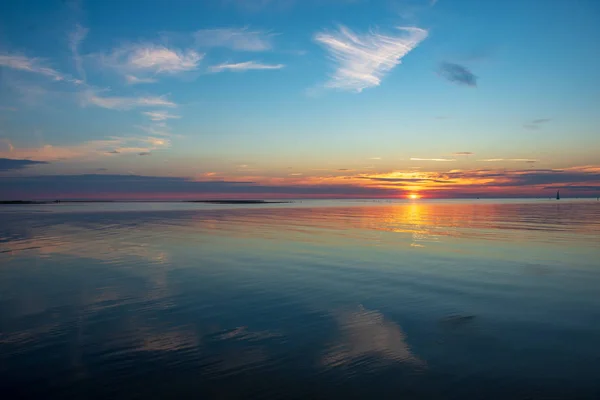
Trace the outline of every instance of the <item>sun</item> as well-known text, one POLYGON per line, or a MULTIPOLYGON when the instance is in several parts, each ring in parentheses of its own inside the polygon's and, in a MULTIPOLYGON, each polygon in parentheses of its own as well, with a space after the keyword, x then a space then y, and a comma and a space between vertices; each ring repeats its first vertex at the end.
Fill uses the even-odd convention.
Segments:
POLYGON ((420 198, 420 195, 416 194, 417 193, 413 193, 408 195, 408 198, 411 199, 415 200, 420 198))

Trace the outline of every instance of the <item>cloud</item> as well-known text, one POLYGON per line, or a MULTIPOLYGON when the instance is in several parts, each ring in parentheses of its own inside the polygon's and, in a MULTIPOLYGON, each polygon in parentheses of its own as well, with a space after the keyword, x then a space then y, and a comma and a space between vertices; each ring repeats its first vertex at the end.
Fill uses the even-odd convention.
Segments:
POLYGON ((0 157, 25 159, 29 159, 39 161, 55 161, 78 160, 86 161, 94 158, 103 157, 116 154, 134 154, 142 152, 148 152, 159 149, 167 148, 171 145, 168 139, 149 136, 147 137, 110 137, 106 139, 89 141, 78 144, 66 146, 55 146, 47 144, 39 147, 29 148, 21 148, 13 147, 7 151, 0 151, 0 157))
POLYGON ((0 106, 0 111, 17 111, 17 108, 13 107, 4 106, 0 106))
POLYGON ((114 50, 109 54, 101 54, 96 56, 102 64, 117 71, 124 76, 127 83, 132 84, 152 83, 157 82, 156 75, 174 75, 196 70, 205 54, 200 53, 193 49, 186 49, 184 50, 163 45, 150 43, 137 43, 122 46, 114 50))
POLYGON ((195 32, 194 37, 196 45, 200 47, 225 47, 233 50, 254 52, 265 51, 272 49, 272 40, 273 34, 262 31, 252 31, 247 28, 221 28, 217 29, 206 29, 195 32))
POLYGON ((83 101, 84 105, 92 105, 104 108, 118 110, 127 110, 135 108, 154 107, 158 106, 171 107, 176 107, 176 104, 162 96, 130 97, 105 97, 99 96, 92 91, 87 91, 83 93, 83 101))
POLYGON ((8 198, 59 198, 69 194, 78 198, 192 198, 203 198, 213 196, 243 196, 247 198, 271 196, 276 197, 375 197, 396 195, 398 190, 354 185, 271 185, 261 184, 251 181, 195 181, 187 178, 128 175, 109 175, 93 174, 91 175, 54 175, 15 177, 0 177, 0 191, 8 198))
POLYGON ((50 78, 56 81, 68 81, 74 83, 81 83, 80 81, 72 79, 52 68, 45 65, 43 60, 38 58, 31 58, 21 55, 0 54, 0 67, 4 67, 13 69, 42 75, 50 78))
POLYGON ((152 78, 147 78, 137 77, 133 75, 125 75, 125 79, 128 84, 132 85, 137 84, 156 83, 157 81, 156 79, 152 78))
POLYGON ((14 147, 9 139, 4 138, 0 138, 0 143, 4 143, 6 148, 7 148, 8 152, 11 153, 14 151, 14 147))
POLYGON ((141 152, 137 154, 140 156, 146 156, 152 154, 149 152, 141 152))
POLYGON ((441 76, 452 82, 459 84, 475 87, 477 86, 477 77, 467 68, 461 65, 447 62, 440 63, 438 71, 441 76))
POLYGON ((415 157, 409 159, 412 161, 425 161, 444 162, 452 162, 457 160, 455 159, 437 158, 413 158, 415 157))
POLYGON ((472 152, 465 151, 463 152, 456 152, 452 153, 453 155, 458 156, 467 156, 475 154, 472 152))
POLYGON ((181 118, 180 116, 169 114, 168 111, 149 111, 141 113, 147 116, 153 121, 162 121, 170 119, 177 119, 181 118))
POLYGON ((588 190, 588 194, 595 194, 594 189, 600 182, 600 166, 581 166, 562 169, 525 169, 509 170, 505 168, 498 169, 453 170, 447 172, 405 171, 396 171, 388 173, 344 177, 345 181, 354 182, 358 179, 371 182, 364 184, 399 190, 420 190, 429 197, 458 197, 475 195, 485 197, 506 197, 533 196, 545 195, 544 191, 561 186, 567 190, 567 186, 582 193, 588 190))
POLYGON ((551 119, 547 118, 543 118, 545 119, 536 119, 529 122, 523 125, 524 128, 532 130, 537 130, 541 128, 542 126, 551 121, 551 119))
POLYGON ((540 161, 537 159, 532 159, 514 158, 510 159, 498 158, 494 158, 490 159, 481 159, 476 161, 485 162, 500 162, 504 161, 513 162, 519 162, 534 163, 540 161))
POLYGON ((42 164, 47 164, 47 162, 40 161, 36 161, 24 159, 16 159, 0 158, 0 171, 17 170, 26 168, 30 166, 42 164))
POLYGON ((364 179, 374 181, 383 182, 406 183, 424 183, 428 182, 441 183, 451 183, 455 181, 449 180, 436 179, 428 178, 398 178, 376 177, 372 177, 368 176, 366 177, 360 177, 360 179, 364 179))
POLYGON ((185 71, 195 70, 203 56, 194 50, 180 51, 174 49, 170 49, 163 46, 147 45, 138 46, 133 48, 127 58, 127 64, 131 69, 148 70, 157 73, 177 73, 185 71))
POLYGON ((135 126, 150 135, 159 136, 172 136, 172 135, 168 127, 162 123, 158 122, 153 124, 149 126, 135 126))
POLYGON ((240 72, 248 70, 271 70, 280 69, 286 66, 282 64, 263 64, 259 62, 251 61, 246 62, 229 64, 223 64, 217 65, 210 67, 210 71, 215 72, 229 71, 240 72))
POLYGON ((543 189, 562 190, 583 191, 597 191, 597 193, 600 193, 600 185, 564 185, 560 186, 548 186, 543 189))
MULTIPOLYGON (((538 196, 546 194, 545 190, 559 186, 569 190, 577 191, 582 195, 597 195, 597 188, 600 184, 600 166, 582 166, 562 169, 530 169, 512 170, 502 169, 452 170, 447 172, 397 171, 391 173, 367 175, 269 179, 264 177, 246 178, 227 181, 206 175, 201 181, 180 177, 165 177, 129 175, 57 175, 0 177, 0 192, 7 198, 58 198, 71 194, 77 198, 167 199, 222 198, 227 197, 240 198, 356 197, 361 198, 384 197, 395 197, 416 187, 427 197, 462 197, 466 196, 501 197, 538 196)), ((88 144, 95 152, 101 148, 105 151, 100 157, 106 157, 111 145, 124 153, 135 154, 152 151, 152 146, 142 143, 113 143, 106 141, 102 144, 88 144)), ((92 153, 79 152, 80 160, 89 160, 92 153)), ((18 154, 10 158, 25 158, 18 154)))
POLYGON ((344 26, 340 26, 337 32, 322 32, 315 35, 314 39, 328 50, 331 58, 336 65, 336 69, 331 78, 324 86, 331 88, 360 92, 366 88, 379 86, 385 75, 401 62, 402 58, 426 38, 428 34, 426 30, 414 27, 399 27, 400 34, 394 35, 385 35, 374 31, 361 35, 356 34, 344 26))
POLYGON ((69 47, 72 53, 75 66, 80 78, 85 81, 86 77, 85 72, 83 68, 82 61, 81 57, 79 53, 79 49, 81 44, 86 37, 90 29, 85 28, 78 24, 77 24, 74 30, 69 35, 69 47))
POLYGON ((544 123, 549 122, 552 120, 548 118, 543 118, 545 119, 536 119, 532 121, 531 122, 531 123, 536 124, 540 124, 544 123))

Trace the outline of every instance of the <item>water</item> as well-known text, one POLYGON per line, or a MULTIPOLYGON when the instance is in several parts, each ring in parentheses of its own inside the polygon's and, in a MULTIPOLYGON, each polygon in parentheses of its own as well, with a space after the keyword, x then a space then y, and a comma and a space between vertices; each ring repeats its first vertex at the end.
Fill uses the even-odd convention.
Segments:
POLYGON ((434 398, 539 399, 600 398, 600 203, 593 201, 477 201, 436 202, 306 201, 301 203, 241 206, 163 203, 26 205, 0 207, 0 391, 25 398, 261 398, 434 398))

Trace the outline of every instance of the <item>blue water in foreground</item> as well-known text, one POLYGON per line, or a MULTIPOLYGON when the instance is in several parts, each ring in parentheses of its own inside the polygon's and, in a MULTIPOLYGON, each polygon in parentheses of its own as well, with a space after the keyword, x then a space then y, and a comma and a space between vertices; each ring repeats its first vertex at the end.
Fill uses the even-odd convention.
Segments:
POLYGON ((332 201, 242 206, 164 203, 14 205, 0 207, 0 392, 3 398, 150 398, 239 399, 243 398, 496 399, 600 398, 600 201, 536 200, 532 201, 332 201))

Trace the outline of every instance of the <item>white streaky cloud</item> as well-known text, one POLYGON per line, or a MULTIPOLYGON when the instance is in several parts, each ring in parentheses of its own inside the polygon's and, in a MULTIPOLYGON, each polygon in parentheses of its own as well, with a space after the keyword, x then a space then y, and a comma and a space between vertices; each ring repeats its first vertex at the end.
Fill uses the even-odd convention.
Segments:
POLYGON ((415 157, 409 159, 412 161, 424 161, 443 162, 452 162, 457 160, 455 159, 437 158, 413 158, 415 157))
POLYGON ((51 67, 45 66, 43 60, 36 58, 31 58, 21 55, 0 54, 0 67, 4 67, 43 75, 57 81, 67 80, 65 76, 51 67))
POLYGON ((127 83, 127 84, 132 85, 137 84, 156 83, 157 81, 156 79, 152 78, 147 78, 139 77, 132 75, 125 75, 125 79, 127 83))
POLYGON ((134 97, 105 97, 99 96, 92 92, 89 91, 84 93, 83 100, 83 105, 92 105, 104 108, 118 110, 127 110, 135 108, 154 107, 160 106, 167 107, 176 107, 176 104, 165 98, 160 96, 134 97))
POLYGON ((498 158, 494 158, 492 159, 481 159, 476 161, 485 162, 499 162, 503 161, 514 162, 526 162, 531 163, 540 161, 537 159, 528 159, 518 158, 510 159, 498 158))
POLYGON ((114 50, 109 55, 98 55, 100 62, 106 66, 115 70, 124 76, 127 83, 132 84, 151 83, 156 82, 156 75, 173 75, 196 70, 205 55, 192 49, 182 50, 161 45, 146 43, 137 43, 123 46, 114 50))
POLYGON ((363 35, 356 34, 344 26, 340 26, 338 31, 330 33, 326 32, 319 33, 314 37, 315 41, 321 44, 329 51, 331 59, 336 63, 336 69, 331 78, 324 86, 331 88, 359 92, 366 88, 379 86, 384 76, 396 66, 401 63, 402 58, 427 37, 429 31, 414 27, 398 27, 399 35, 387 35, 372 31, 363 35))
POLYGON ((234 50, 243 51, 266 51, 272 48, 272 39, 273 34, 261 31, 252 31, 247 28, 221 28, 217 29, 206 29, 195 32, 194 36, 197 47, 226 47, 234 50))
POLYGON ((167 111, 148 111, 141 113, 148 117, 153 121, 164 121, 170 119, 177 119, 181 118, 180 116, 169 114, 169 112, 167 111))
POLYGON ((275 70, 280 69, 286 66, 283 64, 264 64, 259 62, 251 61, 246 62, 236 63, 228 63, 217 65, 210 67, 210 72, 218 72, 229 71, 240 72, 250 70, 275 70))
POLYGON ((86 80, 85 70, 83 69, 83 65, 81 57, 79 53, 79 49, 81 44, 86 37, 89 31, 90 30, 78 24, 77 24, 73 32, 69 33, 69 47, 71 50, 76 69, 79 76, 82 80, 86 80))
POLYGON ((204 55, 193 50, 181 51, 162 46, 148 45, 143 45, 132 49, 128 56, 127 65, 133 69, 148 70, 157 73, 177 73, 187 71, 195 70, 204 55))

